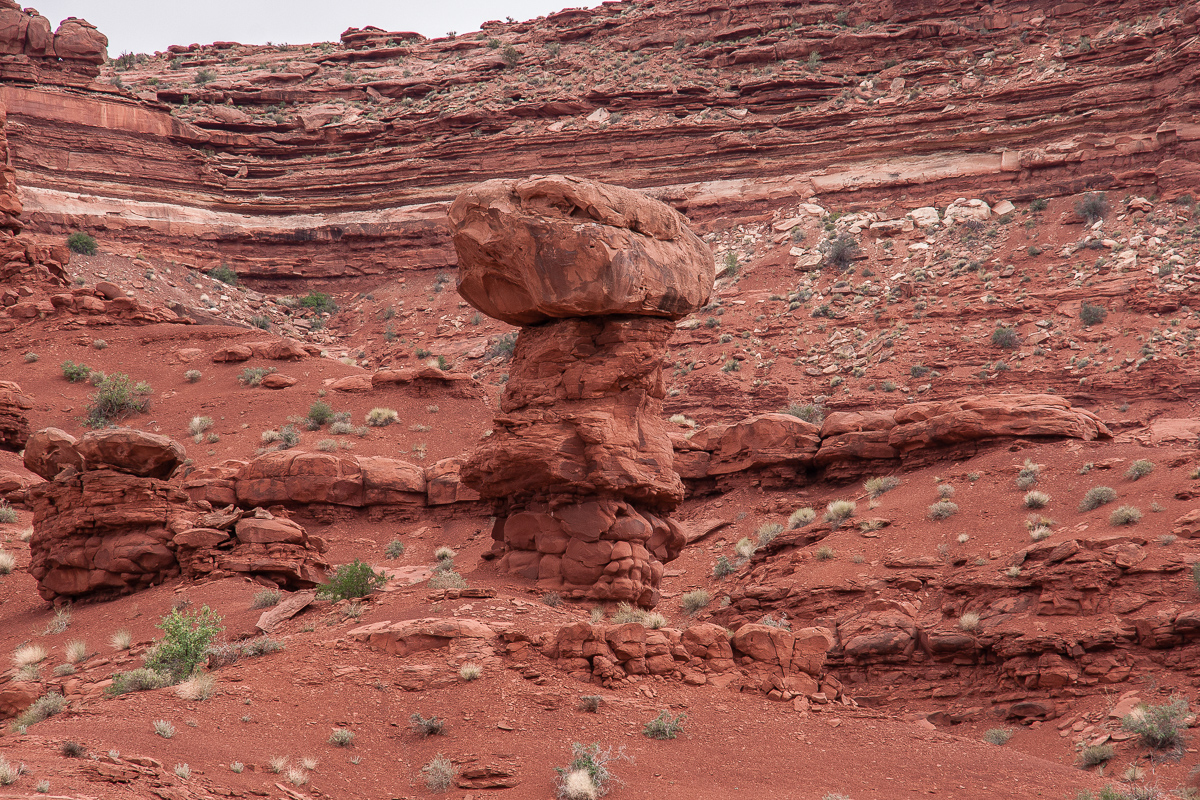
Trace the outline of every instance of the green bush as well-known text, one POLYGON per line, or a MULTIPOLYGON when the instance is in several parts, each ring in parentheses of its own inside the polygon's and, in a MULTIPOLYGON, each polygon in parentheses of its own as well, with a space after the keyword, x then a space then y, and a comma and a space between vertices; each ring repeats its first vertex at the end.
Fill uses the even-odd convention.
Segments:
POLYGON ((1107 315, 1106 309, 1102 306, 1094 304, 1084 301, 1081 307, 1080 318, 1083 323, 1088 326, 1097 324, 1104 321, 1107 315))
POLYGON ((385 548, 385 557, 391 560, 397 559, 405 553, 405 545, 399 539, 393 539, 385 548))
POLYGON ((1089 223, 1104 217, 1108 210, 1107 198, 1105 192, 1088 192, 1075 204, 1075 212, 1089 223))
POLYGON ((332 313, 338 310, 336 304, 331 296, 327 294, 319 292, 312 292, 299 300, 300 305, 318 312, 325 312, 332 313))
MULTIPOLYGON (((716 561, 714 568, 714 577, 720 579, 725 578, 733 574, 737 571, 737 565, 732 562, 725 556, 719 556, 716 561)), ((1200 587, 1200 578, 1197 582, 1198 589, 1200 587)))
POLYGON ((112 697, 130 693, 158 689, 171 684, 171 680, 168 676, 147 667, 142 667, 125 672, 116 673, 112 675, 112 682, 105 692, 107 696, 112 697))
POLYGON ((1002 349, 1010 350, 1018 348, 1019 342, 1019 337, 1018 333, 1014 327, 998 326, 993 332, 991 338, 992 344, 1002 349))
POLYGON ((213 279, 231 286, 238 286, 238 278, 236 272, 227 265, 223 264, 218 267, 212 269, 207 273, 209 277, 213 279))
POLYGON ((828 239, 821 246, 821 250, 825 258, 826 265, 834 267, 841 271, 849 267, 861 254, 857 240, 851 235, 844 233, 834 238, 828 239))
POLYGON ((199 612, 185 612, 178 608, 174 609, 156 626, 165 633, 163 638, 156 643, 146 661, 146 667, 169 676, 174 683, 190 676, 207 657, 207 651, 213 639, 223 630, 220 617, 206 605, 199 612))
POLYGON ((645 724, 643 728, 643 733, 646 737, 660 740, 675 739, 682 730, 686 715, 682 713, 674 718, 667 710, 663 710, 655 719, 645 724))
POLYGON ((69 382, 78 383, 87 381, 92 372, 91 368, 81 363, 77 363, 67 360, 62 363, 61 368, 64 376, 69 382))
POLYGON ((98 252, 98 247, 96 239, 88 234, 83 232, 75 232, 68 237, 66 243, 68 248, 75 253, 85 255, 94 255, 98 252))
POLYGON ((374 589, 386 584, 386 575, 374 571, 369 565, 356 558, 352 563, 339 566, 329 582, 318 587, 316 596, 329 598, 333 600, 352 599, 368 596, 374 589))
POLYGON ((1088 490, 1079 506, 1079 511, 1084 512, 1096 509, 1102 505, 1109 503, 1117 499, 1117 493, 1112 488, 1104 486, 1098 486, 1088 490))
POLYGON ((1125 475, 1129 480, 1137 480, 1150 474, 1154 471, 1155 466, 1152 461, 1144 459, 1140 459, 1134 461, 1130 466, 1125 475))
POLYGON ((1171 749, 1181 746, 1183 741, 1182 728, 1186 727, 1185 720, 1188 714, 1188 701, 1180 696, 1173 696, 1167 703, 1160 705, 1141 705, 1122 719, 1122 726, 1125 730, 1138 735, 1145 746, 1159 750, 1171 749))
POLYGON ((319 427, 330 421, 334 417, 334 412, 332 408, 328 403, 318 400, 311 404, 307 417, 310 422, 319 427))
POLYGON ((148 395, 152 393, 151 387, 145 382, 136 383, 125 373, 114 373, 103 378, 97 385, 97 391, 89 396, 85 425, 92 428, 104 427, 116 420, 122 419, 135 412, 143 413, 148 410, 150 403, 148 395))

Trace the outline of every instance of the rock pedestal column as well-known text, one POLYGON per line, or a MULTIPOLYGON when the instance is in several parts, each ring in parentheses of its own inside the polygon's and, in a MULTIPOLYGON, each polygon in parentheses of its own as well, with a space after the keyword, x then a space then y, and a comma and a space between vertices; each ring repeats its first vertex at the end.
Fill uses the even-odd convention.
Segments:
POLYGON ((493 533, 503 569, 570 596, 656 605, 663 564, 678 555, 685 541, 681 531, 667 516, 684 496, 662 414, 662 359, 676 319, 706 303, 715 276, 712 255, 679 214, 663 204, 627 189, 561 176, 489 181, 463 193, 449 209, 460 264, 458 291, 476 309, 521 327, 493 435, 466 460, 462 480, 497 505, 497 520, 493 533))

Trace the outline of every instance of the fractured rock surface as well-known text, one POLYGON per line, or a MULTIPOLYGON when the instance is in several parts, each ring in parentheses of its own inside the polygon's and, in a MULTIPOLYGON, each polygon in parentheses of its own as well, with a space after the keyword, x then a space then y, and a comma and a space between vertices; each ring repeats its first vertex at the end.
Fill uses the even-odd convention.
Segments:
POLYGON ((459 293, 473 305, 495 318, 522 325, 493 435, 464 462, 462 481, 499 507, 493 554, 504 553, 501 567, 571 596, 656 604, 664 563, 676 557, 686 541, 681 530, 664 516, 683 499, 683 483, 674 469, 672 445, 662 418, 662 357, 676 320, 706 303, 715 276, 713 258, 679 214, 661 203, 630 190, 563 176, 488 181, 461 194, 449 212, 460 262, 459 293))

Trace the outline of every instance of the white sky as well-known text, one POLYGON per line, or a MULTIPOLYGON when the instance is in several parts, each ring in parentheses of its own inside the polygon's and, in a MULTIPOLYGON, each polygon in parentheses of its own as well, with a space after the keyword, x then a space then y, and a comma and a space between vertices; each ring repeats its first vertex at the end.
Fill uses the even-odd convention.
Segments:
POLYGON ((26 0, 56 27, 63 19, 72 16, 88 20, 109 38, 109 55, 114 57, 124 52, 155 52, 172 44, 209 43, 216 41, 236 41, 247 44, 279 43, 300 44, 336 40, 346 28, 372 25, 391 31, 415 31, 430 37, 442 36, 452 30, 461 34, 478 30, 482 22, 511 16, 519 22, 571 7, 595 7, 600 0, 359 0, 164 0, 26 0))

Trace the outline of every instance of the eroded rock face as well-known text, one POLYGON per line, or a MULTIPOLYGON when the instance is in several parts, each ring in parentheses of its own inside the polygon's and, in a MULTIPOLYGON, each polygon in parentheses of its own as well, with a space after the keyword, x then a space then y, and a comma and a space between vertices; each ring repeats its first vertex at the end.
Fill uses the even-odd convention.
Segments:
POLYGON ((236 510, 206 513, 207 505, 193 502, 183 488, 166 480, 186 455, 181 445, 165 437, 127 429, 91 432, 77 442, 62 430, 46 429, 33 434, 25 452, 25 466, 48 479, 26 490, 26 504, 35 512, 29 571, 37 581, 39 594, 46 600, 127 594, 182 574, 191 578, 235 574, 252 574, 292 589, 310 588, 323 580, 328 564, 319 556, 325 545, 309 538, 300 525, 257 508, 252 516, 236 510))
POLYGON ((30 434, 26 412, 33 407, 32 399, 23 394, 19 385, 8 381, 0 381, 0 448, 18 452, 24 448, 29 438, 30 434))
POLYGON ((662 357, 674 329, 672 321, 705 303, 715 278, 712 255, 675 210, 632 190, 561 176, 488 181, 460 195, 449 210, 454 242, 460 260, 459 293, 473 305, 493 317, 522 326, 493 435, 461 465, 462 482, 498 507, 493 554, 503 554, 502 568, 572 596, 656 605, 664 563, 676 557, 686 542, 681 530, 665 517, 683 498, 683 483, 673 467, 673 448, 662 418, 662 357))
POLYGON ((565 176, 535 176, 524 180, 490 180, 460 194, 448 212, 460 266, 458 291, 470 304, 492 317, 517 325, 528 325, 552 319, 625 314, 681 318, 707 302, 715 276, 714 260, 707 246, 687 228, 685 219, 670 207, 633 190, 565 176))
POLYGON ((22 9, 20 5, 12 0, 1 0, 0 5, 0 73, 10 73, 15 77, 25 77, 33 64, 56 71, 67 70, 89 77, 99 75, 99 68, 107 58, 108 38, 89 22, 74 17, 66 18, 55 32, 49 20, 32 9, 22 9))

